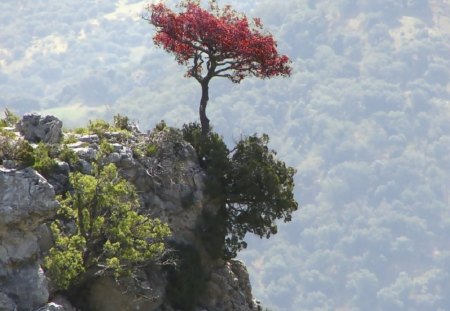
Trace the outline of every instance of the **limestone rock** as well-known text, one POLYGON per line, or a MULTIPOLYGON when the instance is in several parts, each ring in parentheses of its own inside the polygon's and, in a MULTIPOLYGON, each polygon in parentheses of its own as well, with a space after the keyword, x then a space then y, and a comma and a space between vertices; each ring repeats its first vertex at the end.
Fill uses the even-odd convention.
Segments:
POLYGON ((155 308, 162 304, 164 297, 166 282, 165 275, 158 269, 153 269, 149 275, 142 272, 139 276, 139 283, 134 279, 124 279, 117 283, 112 277, 102 277, 95 279, 91 285, 87 299, 89 305, 92 310, 103 311, 123 311, 146 310, 155 310, 155 308))
POLYGON ((34 311, 77 311, 71 304, 67 299, 61 296, 58 296, 54 298, 52 302, 48 303, 45 305, 34 311))
POLYGON ((53 303, 49 303, 42 307, 36 310, 37 311, 66 311, 64 307, 55 303, 51 302, 53 303))
POLYGON ((251 287, 247 270, 243 262, 236 260, 231 260, 223 266, 218 266, 211 274, 211 278, 207 285, 207 289, 203 296, 201 303, 207 310, 212 311, 259 311, 260 309, 259 305, 254 300, 251 291, 251 287))
POLYGON ((53 187, 40 175, 35 170, 28 168, 21 170, 9 170, 0 167, 0 240, 5 234, 4 229, 11 227, 17 228, 18 226, 28 232, 34 229, 44 220, 55 214, 59 205, 54 198, 55 193, 53 187))
POLYGON ((8 297, 9 296, 2 292, 0 292, 0 310, 5 311, 15 311, 17 310, 17 306, 12 299, 8 297))
POLYGON ((0 168, 0 277, 1 291, 0 304, 6 305, 5 310, 16 304, 17 310, 31 310, 48 302, 49 293, 46 278, 39 264, 39 249, 37 229, 48 219, 54 215, 59 205, 55 200, 53 187, 41 176, 35 171, 29 168, 21 170, 11 170, 0 168))
POLYGON ((54 144, 60 142, 63 136, 62 131, 62 122, 57 118, 53 116, 47 116, 43 117, 37 114, 25 114, 21 120, 17 123, 16 128, 24 138, 30 142, 37 143, 41 142, 54 144))

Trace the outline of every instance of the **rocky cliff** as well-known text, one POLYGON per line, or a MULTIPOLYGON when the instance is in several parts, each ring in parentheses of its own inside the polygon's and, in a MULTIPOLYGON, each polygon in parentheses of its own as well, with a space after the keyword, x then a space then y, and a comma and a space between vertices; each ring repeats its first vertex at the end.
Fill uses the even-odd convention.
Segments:
POLYGON ((55 156, 57 166, 44 177, 32 168, 19 164, 3 152, 0 167, 0 311, 51 311, 96 310, 103 311, 146 310, 177 311, 168 294, 182 285, 170 281, 170 274, 164 265, 150 265, 142 268, 138 276, 129 282, 125 279, 120 282, 108 275, 91 276, 89 283, 76 294, 56 290, 43 267, 43 259, 54 243, 49 224, 55 217, 60 206, 54 195, 68 191, 68 177, 75 168, 89 175, 100 148, 101 141, 106 141, 112 148, 106 160, 116 165, 122 177, 134 185, 139 195, 141 213, 161 220, 169 225, 172 233, 167 242, 195 249, 198 254, 205 286, 192 310, 236 310, 245 311, 262 310, 258 302, 253 298, 247 270, 242 261, 214 259, 197 235, 198 225, 205 221, 202 217, 205 211, 212 213, 218 209, 208 198, 205 189, 205 173, 192 146, 184 141, 177 130, 170 129, 144 134, 134 127, 128 129, 127 134, 106 130, 100 133, 62 133, 62 122, 51 116, 42 117, 33 114, 24 116, 14 127, 3 127, 0 133, 0 143, 4 148, 7 138, 14 141, 27 140, 35 149, 37 143, 45 143, 51 146, 63 144, 77 155, 77 165, 70 164, 55 156), (153 146, 151 151, 137 154, 142 146, 153 146))

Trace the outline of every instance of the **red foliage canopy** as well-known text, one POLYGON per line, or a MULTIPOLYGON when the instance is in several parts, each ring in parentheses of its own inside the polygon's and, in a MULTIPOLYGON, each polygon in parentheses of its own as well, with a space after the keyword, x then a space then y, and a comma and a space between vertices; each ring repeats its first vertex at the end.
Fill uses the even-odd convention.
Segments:
POLYGON ((278 54, 275 41, 270 33, 262 33, 262 25, 259 19, 254 19, 251 25, 246 16, 239 14, 228 6, 221 10, 212 2, 210 10, 206 10, 200 7, 197 1, 187 0, 181 6, 181 13, 173 12, 162 3, 149 5, 148 10, 151 14, 145 18, 148 22, 156 27, 155 44, 162 47, 167 51, 174 54, 180 64, 188 65, 187 75, 195 78, 201 83, 207 83, 215 76, 228 78, 233 82, 238 83, 247 76, 251 75, 261 78, 268 78, 276 76, 289 76, 291 72, 290 61, 287 56, 278 54))

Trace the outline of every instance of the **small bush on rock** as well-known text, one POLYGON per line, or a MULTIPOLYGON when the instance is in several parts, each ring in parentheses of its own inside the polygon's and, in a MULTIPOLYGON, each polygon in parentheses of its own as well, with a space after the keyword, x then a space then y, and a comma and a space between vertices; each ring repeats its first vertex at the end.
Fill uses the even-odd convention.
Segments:
POLYGON ((18 124, 19 118, 19 117, 10 110, 6 108, 4 112, 4 118, 0 119, 0 128, 3 127, 14 127, 17 122, 18 124))
POLYGON ((8 160, 12 160, 16 161, 18 166, 22 166, 24 167, 31 166, 35 163, 35 158, 34 151, 31 145, 25 140, 21 138, 17 138, 14 132, 13 132, 0 128, 0 164, 3 164, 3 161, 8 160))
POLYGON ((70 174, 70 181, 73 189, 63 197, 58 198, 61 204, 61 208, 58 213, 58 218, 51 226, 55 240, 55 245, 50 251, 45 261, 45 266, 54 284, 60 289, 64 289, 81 284, 86 271, 91 271, 91 275, 108 273, 117 278, 124 275, 133 275, 138 267, 152 261, 157 261, 164 253, 164 240, 170 233, 168 226, 155 219, 138 214, 139 203, 136 191, 132 185, 118 175, 117 169, 113 163, 102 167, 96 167, 94 176, 86 175, 76 172, 70 174), (75 224, 76 232, 69 232, 66 227, 69 222, 75 224))
POLYGON ((39 143, 35 149, 34 150, 34 161, 33 168, 43 175, 43 176, 47 176, 53 171, 57 168, 57 162, 49 156, 49 147, 43 143, 39 143))

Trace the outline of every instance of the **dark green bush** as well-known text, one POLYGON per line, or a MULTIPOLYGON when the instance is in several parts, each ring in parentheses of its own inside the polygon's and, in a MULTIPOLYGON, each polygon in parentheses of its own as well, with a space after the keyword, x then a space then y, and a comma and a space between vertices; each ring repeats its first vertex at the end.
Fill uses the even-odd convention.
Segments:
POLYGON ((218 233, 222 239, 222 243, 213 242, 207 244, 216 250, 210 250, 214 255, 223 251, 222 257, 227 258, 235 257, 238 251, 246 247, 244 240, 246 233, 250 232, 262 237, 268 238, 277 231, 276 220, 291 221, 291 214, 299 207, 293 196, 295 168, 288 167, 284 162, 276 159, 276 153, 268 148, 269 138, 267 134, 260 137, 255 135, 244 138, 230 151, 217 133, 210 131, 206 137, 201 135, 201 127, 197 124, 189 124, 183 126, 182 130, 184 139, 192 144, 196 150, 200 161, 207 171, 207 192, 219 207, 218 215, 205 215, 209 220, 200 226, 199 230, 206 240, 218 233))
POLYGON ((67 162, 72 168, 76 166, 78 164, 79 160, 79 158, 77 154, 71 149, 66 145, 65 144, 60 147, 58 157, 61 161, 67 162))
POLYGON ((123 115, 118 114, 114 116, 113 121, 113 126, 121 130, 130 130, 131 126, 129 118, 127 116, 123 116, 123 115))
POLYGON ((49 156, 49 150, 50 152, 49 146, 41 142, 37 146, 34 150, 34 161, 33 168, 43 175, 43 176, 47 176, 57 168, 57 162, 49 156))
POLYGON ((210 197, 220 203, 224 201, 225 197, 224 189, 228 181, 227 173, 230 169, 230 159, 228 158, 229 152, 221 136, 211 130, 206 138, 202 137, 201 132, 201 126, 197 123, 184 124, 182 130, 184 139, 192 145, 196 151, 201 165, 206 169, 208 176, 206 183, 206 190, 210 197))
POLYGON ((35 163, 35 158, 34 151, 32 147, 26 140, 16 137, 15 133, 4 129, 0 128, 0 164, 3 164, 3 160, 12 160, 16 161, 18 167, 24 167, 31 166, 35 163))
POLYGON ((189 311, 194 310, 200 297, 206 288, 206 276, 201 263, 200 256, 197 249, 192 245, 176 243, 171 244, 175 261, 174 265, 168 267, 168 283, 166 289, 166 294, 170 303, 174 308, 185 311, 189 311))

